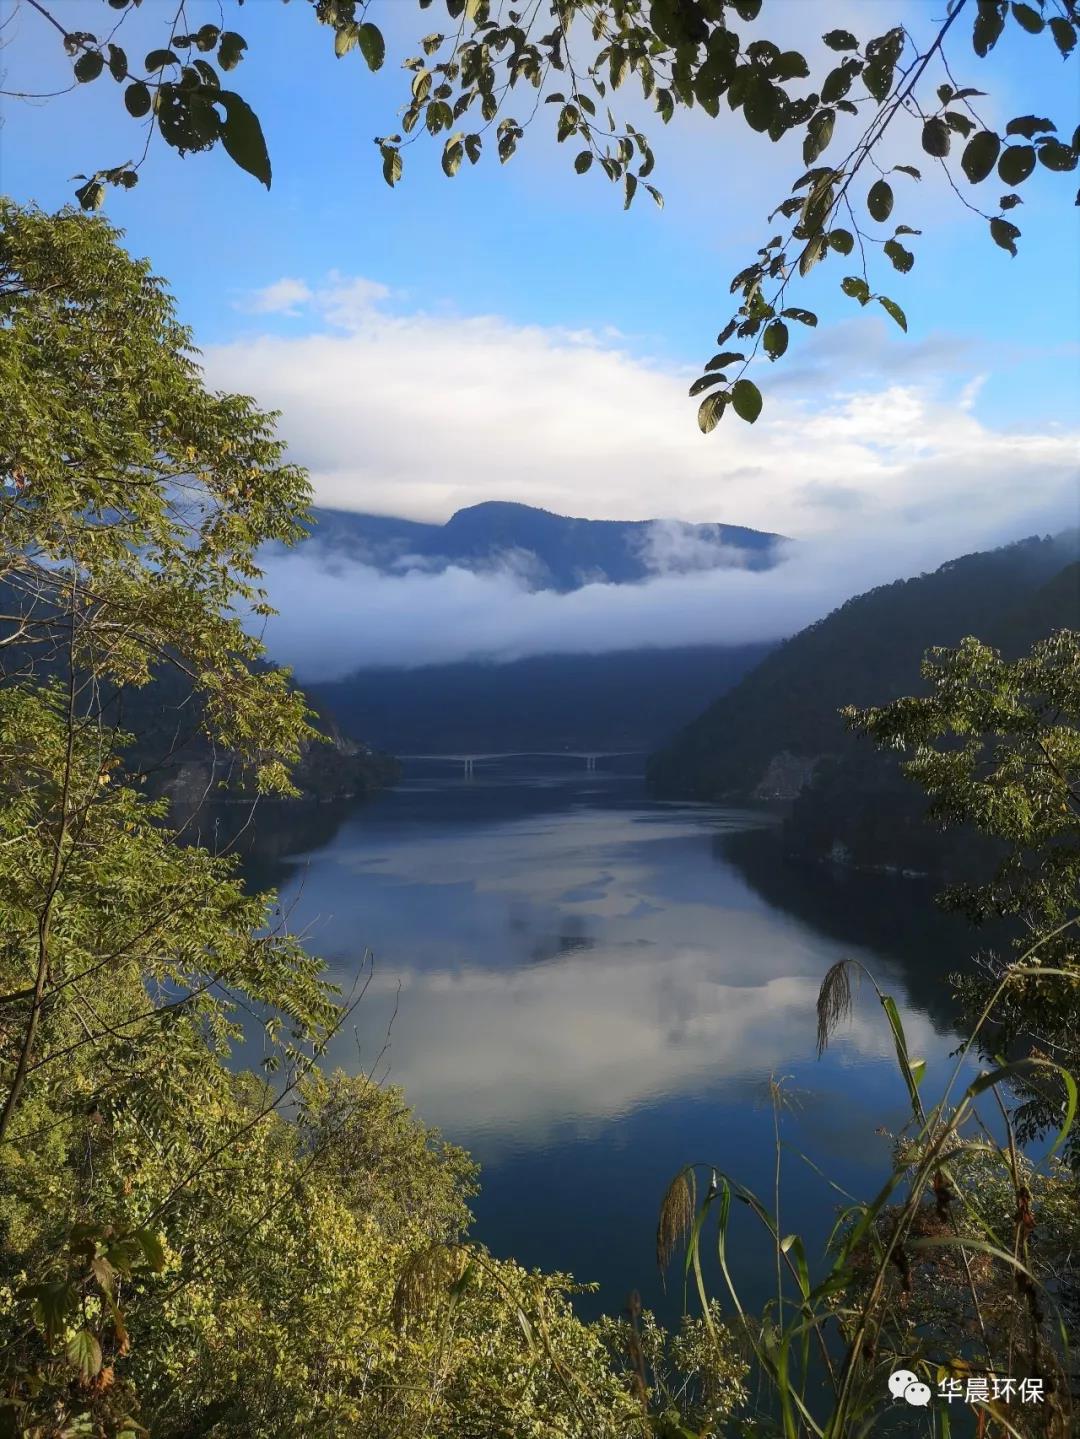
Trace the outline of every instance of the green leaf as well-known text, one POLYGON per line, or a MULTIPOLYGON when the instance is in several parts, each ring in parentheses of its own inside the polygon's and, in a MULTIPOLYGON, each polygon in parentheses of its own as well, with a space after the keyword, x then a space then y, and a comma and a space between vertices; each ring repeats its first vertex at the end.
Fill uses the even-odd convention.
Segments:
POLYGON ((69 1362, 79 1370, 84 1380, 89 1380, 98 1374, 102 1366, 102 1354, 99 1342, 89 1330, 84 1328, 77 1331, 68 1343, 65 1352, 69 1362))
POLYGON ((247 47, 247 42, 239 33, 231 31, 223 31, 220 38, 218 54, 218 62, 223 70, 230 71, 239 64, 243 56, 243 52, 247 47))
POLYGON ((382 146, 381 151, 383 162, 382 172, 386 183, 392 187, 397 183, 401 176, 403 166, 400 152, 396 147, 388 146, 382 146))
POLYGON ((845 256, 852 252, 854 245, 854 238, 848 230, 841 228, 835 228, 828 233, 827 239, 830 248, 845 256))
POLYGON ((1021 233, 1018 227, 1008 221, 999 217, 990 220, 990 229, 992 237, 997 245, 1006 250, 1014 257, 1018 254, 1015 242, 1021 233))
POLYGON ((88 211, 97 211, 104 202, 105 194, 105 187, 96 180, 89 180, 83 185, 77 188, 75 192, 77 198, 82 209, 88 211))
POLYGON ((763 336, 763 346, 770 359, 774 361, 782 356, 788 347, 789 334, 787 325, 780 319, 774 319, 766 326, 763 336))
POLYGON ((108 45, 109 56, 108 65, 112 77, 119 83, 127 78, 127 57, 123 49, 113 44, 108 45))
POLYGON ((334 43, 334 53, 337 58, 341 59, 357 46, 359 38, 359 25, 354 22, 349 22, 335 30, 334 43))
POLYGON ((739 417, 748 423, 753 424, 760 414, 762 407, 762 397, 756 385, 750 380, 744 378, 737 381, 733 387, 731 394, 732 405, 739 417))
POLYGON ((995 45, 1003 30, 1005 15, 1004 6, 1000 6, 995 0, 978 0, 976 15, 973 28, 972 42, 975 53, 983 59, 995 45))
POLYGON ((1077 1114, 1078 1094, 1076 1081, 1068 1070, 1048 1059, 1037 1057, 1030 1057, 1008 1063, 991 1072, 982 1074, 967 1087, 966 1095, 973 1098, 990 1088, 1019 1077, 1029 1077, 1037 1073, 1049 1071, 1055 1074, 1061 1079, 1066 1091, 1063 1122, 1047 1157, 1052 1157, 1064 1143, 1072 1129, 1077 1114))
POLYGON ((787 308, 780 313, 786 318, 795 320, 809 327, 816 327, 818 322, 816 314, 807 310, 798 308, 787 308))
POLYGON ((831 71, 824 81, 821 91, 821 99, 823 103, 830 104, 843 98, 849 90, 855 75, 860 71, 861 65, 857 62, 848 60, 831 71))
POLYGON ((579 153, 576 157, 574 163, 575 170, 579 175, 587 172, 591 166, 593 161, 592 151, 586 150, 579 153))
POLYGON ((1036 158, 1034 145, 1014 145, 1006 148, 1002 153, 998 166, 998 175, 1003 182, 1010 186, 1016 186, 1029 177, 1035 168, 1036 158))
POLYGON ((74 73, 77 80, 81 83, 87 83, 92 81, 100 75, 104 67, 104 58, 101 52, 96 50, 90 50, 83 53, 76 61, 74 67, 74 73))
POLYGON ((991 174, 998 159, 1001 147, 1000 140, 994 132, 984 130, 975 135, 966 145, 961 160, 961 166, 970 183, 976 184, 984 180, 991 174))
POLYGON ((884 179, 878 179, 867 194, 867 207, 872 218, 881 224, 888 219, 892 211, 894 200, 892 188, 884 179))
POLYGON ((235 92, 223 90, 214 96, 215 102, 220 102, 226 110, 226 118, 221 131, 222 144, 229 155, 239 167, 252 175, 269 189, 272 176, 270 161, 260 123, 252 108, 235 92))
POLYGON ((1042 16, 1030 6, 1024 3, 1013 3, 1011 7, 1013 16, 1027 33, 1038 34, 1045 28, 1045 22, 1042 16))
POLYGON ((689 388, 689 397, 695 397, 703 391, 719 384, 726 383, 726 376, 722 373, 704 375, 695 380, 689 388))
POLYGON ((815 266, 825 253, 827 246, 826 237, 822 234, 818 234, 811 239, 803 250, 799 260, 799 272, 804 277, 815 266))
POLYGON ((140 118, 144 116, 150 111, 152 103, 151 94, 147 86, 141 82, 135 82, 126 88, 124 95, 124 102, 129 114, 136 118, 140 118))
POLYGON ((359 26, 358 37, 359 47, 370 71, 378 71, 384 63, 386 50, 384 38, 379 28, 370 22, 365 22, 359 26))
POLYGON ((1078 157, 1074 150, 1055 139, 1046 139, 1038 145, 1038 161, 1045 167, 1055 172, 1066 172, 1074 170, 1077 166, 1078 157))
POLYGON ((106 1257, 100 1256, 92 1259, 90 1265, 91 1272, 102 1290, 108 1295, 112 1295, 115 1284, 115 1269, 106 1257))
POLYGON ((1056 124, 1050 119, 1033 115, 1029 115, 1014 118, 1006 124, 1006 135, 1019 135, 1029 140, 1034 138, 1037 133, 1056 131, 1056 124))
POLYGON ((450 138, 446 143, 443 150, 441 162, 442 168, 448 178, 452 178, 459 170, 464 154, 464 147, 460 135, 450 138))
POLYGON ((150 1269, 156 1272, 161 1272, 165 1266, 165 1253, 160 1237, 153 1231, 146 1229, 140 1229, 133 1233, 132 1238, 137 1242, 150 1269))
POLYGON ((722 369, 729 364, 740 363, 745 360, 745 355, 741 352, 723 351, 713 356, 704 367, 706 371, 714 371, 722 369))
POLYGON ((1053 16, 1048 22, 1055 42, 1063 57, 1068 57, 1076 44, 1077 37, 1075 28, 1068 20, 1058 16, 1053 16))
POLYGON ((783 51, 779 56, 769 67, 769 73, 771 78, 783 81, 799 78, 809 78, 810 70, 805 57, 798 51, 783 51))
POLYGON ((835 111, 831 109, 822 109, 815 114, 807 126, 807 132, 803 145, 804 164, 810 165, 826 148, 832 138, 835 121, 835 111))
POLYGON ((697 418, 699 426, 703 434, 708 434, 716 427, 722 415, 730 397, 726 391, 718 391, 706 397, 699 407, 697 418))
POLYGON ((863 84, 872 97, 880 104, 886 99, 892 88, 895 72, 895 66, 903 46, 903 31, 894 30, 866 45, 867 63, 862 73, 863 84))
POLYGON ((858 42, 855 36, 849 31, 838 29, 826 33, 822 38, 825 45, 835 51, 854 50, 858 48, 858 42))
POLYGON ((49 1283, 27 1286, 19 1291, 19 1297, 30 1300, 35 1325, 43 1332, 48 1343, 52 1344, 64 1327, 68 1319, 78 1308, 79 1297, 73 1285, 67 1279, 49 1283))
POLYGON ((906 1037, 898 1008, 890 995, 880 995, 881 1003, 888 1019, 893 1036, 898 1063, 907 1087, 916 1119, 922 1119, 922 1110, 918 1090, 918 1082, 910 1063, 906 1037))
POLYGON ((179 59, 173 51, 166 49, 155 49, 146 55, 144 63, 146 71, 157 71, 171 64, 175 65, 180 63, 179 59))
POLYGON ((915 262, 915 256, 895 239, 891 239, 884 244, 884 253, 890 260, 895 268, 902 273, 906 273, 911 270, 915 262))
POLYGON ((950 130, 946 121, 941 117, 933 117, 924 124, 922 132, 922 146, 927 153, 938 158, 942 158, 948 155, 951 141, 950 130))
POLYGON ((856 298, 864 306, 870 298, 869 286, 863 278, 855 276, 848 276, 841 281, 841 288, 844 294, 852 298, 856 298))
POLYGON ((975 122, 961 112, 947 111, 944 118, 949 127, 966 138, 975 129, 975 122))

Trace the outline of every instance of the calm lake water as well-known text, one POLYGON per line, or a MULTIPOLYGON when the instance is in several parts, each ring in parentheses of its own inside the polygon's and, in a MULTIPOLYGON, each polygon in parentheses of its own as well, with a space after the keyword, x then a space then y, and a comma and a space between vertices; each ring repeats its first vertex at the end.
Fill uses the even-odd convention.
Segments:
MULTIPOLYGON (((926 1093, 936 1094, 957 1044, 945 978, 976 946, 964 923, 935 913, 928 891, 916 882, 788 866, 780 856, 776 823, 762 813, 651 801, 636 775, 585 771, 584 761, 511 761, 481 764, 469 780, 446 764, 414 765, 399 787, 368 804, 321 807, 264 806, 246 865, 252 882, 277 886, 293 922, 347 990, 370 948, 375 970, 351 1033, 336 1040, 331 1061, 347 1067, 378 1065, 424 1119, 470 1150, 483 1166, 474 1233, 496 1253, 600 1283, 600 1294, 580 1300, 584 1315, 621 1308, 631 1288, 668 1316, 681 1303, 681 1281, 662 1295, 654 1260, 656 1211, 668 1181, 685 1161, 700 1160, 722 1168, 772 1202, 774 1144, 769 1077, 782 1078, 791 1103, 783 1113, 782 1231, 798 1230, 819 1251, 842 1199, 800 1154, 855 1196, 871 1197, 890 1166, 889 1128, 899 1128, 909 1113, 884 1016, 865 985, 853 1018, 820 1061, 815 1050, 815 1001, 822 975, 840 957, 860 958, 901 1005, 912 1054, 927 1058, 926 1093)), ((734 1272, 753 1304, 767 1298, 770 1257, 749 1212, 735 1206, 734 1272)))

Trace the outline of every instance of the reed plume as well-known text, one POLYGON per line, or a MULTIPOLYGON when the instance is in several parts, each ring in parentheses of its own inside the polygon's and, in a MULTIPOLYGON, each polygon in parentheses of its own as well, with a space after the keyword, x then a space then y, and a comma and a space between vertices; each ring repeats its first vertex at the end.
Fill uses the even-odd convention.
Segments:
POLYGON ((855 967, 852 961, 840 960, 830 968, 822 981, 817 1001, 817 1047, 819 1058, 827 1047, 830 1039, 841 1021, 850 1017, 853 1003, 853 994, 850 971, 855 967))
POLYGON ((691 1231, 696 1207, 696 1191, 693 1170, 682 1170, 669 1185, 662 1202, 658 1221, 656 1243, 656 1259, 662 1277, 678 1244, 691 1231))

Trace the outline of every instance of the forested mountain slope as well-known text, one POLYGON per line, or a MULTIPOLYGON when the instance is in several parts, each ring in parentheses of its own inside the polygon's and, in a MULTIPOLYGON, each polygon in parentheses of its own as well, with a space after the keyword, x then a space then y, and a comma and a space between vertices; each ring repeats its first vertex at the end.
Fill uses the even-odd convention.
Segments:
POLYGON ((348 732, 364 735, 373 745, 396 753, 580 749, 648 751, 728 685, 734 684, 770 650, 768 645, 706 646, 630 650, 596 655, 543 655, 501 663, 468 661, 410 669, 368 668, 338 682, 304 686, 316 704, 328 707, 348 732))
MULTIPOLYGON (((122 768, 142 785, 146 794, 167 797, 181 812, 204 800, 245 795, 251 778, 240 773, 234 756, 208 741, 205 706, 187 674, 167 660, 154 664, 150 683, 141 686, 98 683, 93 692, 103 720, 131 737, 122 752, 122 768)), ((400 768, 392 758, 349 736, 326 707, 312 705, 311 725, 326 738, 301 742, 300 757, 292 770, 292 781, 304 799, 325 800, 363 796, 394 782, 400 768)), ((48 604, 9 582, 0 582, 0 685, 22 682, 46 685, 66 674, 64 656, 53 647, 36 647, 19 639, 19 624, 31 615, 40 623, 48 604)))
POLYGON ((1056 626, 1076 625, 1080 616, 1076 563, 1080 541, 1076 531, 1050 538, 1032 538, 989 552, 975 553, 950 562, 933 572, 874 589, 856 597, 780 646, 649 760, 649 782, 658 794, 706 799, 794 797, 823 756, 844 757, 862 742, 849 733, 839 711, 843 705, 870 706, 921 690, 920 663, 928 647, 954 645, 970 634, 1015 653, 1056 626))

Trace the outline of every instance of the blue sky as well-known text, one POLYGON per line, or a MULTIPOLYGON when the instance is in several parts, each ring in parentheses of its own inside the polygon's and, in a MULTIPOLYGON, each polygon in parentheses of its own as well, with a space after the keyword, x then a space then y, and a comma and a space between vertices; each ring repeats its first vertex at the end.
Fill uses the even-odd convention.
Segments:
MULTIPOLYGON (((270 194, 218 152, 181 159, 156 141, 135 191, 108 193, 107 213, 170 282, 216 383, 245 390, 283 411, 282 429, 325 502, 437 520, 475 499, 507 497, 583 514, 721 519, 806 536, 886 540, 914 563, 1070 521, 1075 509, 1080 280, 1075 177, 1038 171, 1022 189, 1020 257, 1012 260, 934 176, 899 193, 894 218, 924 228, 911 276, 888 275, 890 292, 908 311, 910 335, 838 294, 842 260, 820 265, 793 301, 820 310, 823 328, 795 335, 786 360, 757 374, 769 408, 753 432, 730 415, 712 437, 699 436, 685 390, 729 314, 728 279, 772 233, 765 218, 803 167, 795 146, 753 135, 724 111, 718 123, 696 112, 665 127, 641 116, 655 146, 663 213, 644 196, 625 214, 619 193, 596 172, 579 179, 570 168, 575 146, 555 146, 548 106, 513 163, 499 167, 492 154, 448 182, 430 141, 409 148, 403 182, 392 192, 384 183, 372 137, 395 131, 408 80, 396 64, 439 19, 408 0, 374 0, 372 14, 388 33, 390 61, 373 77, 355 52, 340 61, 304 2, 222 0, 227 19, 251 47, 233 81, 260 113, 275 168, 270 194)), ((137 156, 143 137, 108 76, 44 105, 5 100, 0 155, 4 191, 52 209, 70 199, 72 174, 137 156)), ((1064 67, 1048 38, 1011 33, 987 63, 975 59, 964 36, 950 50, 956 81, 990 91, 988 118, 1035 111, 1056 116, 1067 139, 1076 118, 1076 64, 1064 67)), ((945 8, 939 0, 768 0, 762 21, 820 62, 820 33, 841 24, 868 35, 900 15, 923 34, 945 8)), ((23 0, 1 0, 7 90, 56 89, 69 75, 58 37, 23 0)), ((172 2, 146 0, 116 37, 136 56, 157 43, 172 2)), ((66 25, 102 33, 115 14, 100 0, 53 0, 66 25)), ((189 28, 221 18, 216 0, 189 0, 189 28)), ((934 167, 912 136, 888 156, 934 167)))

